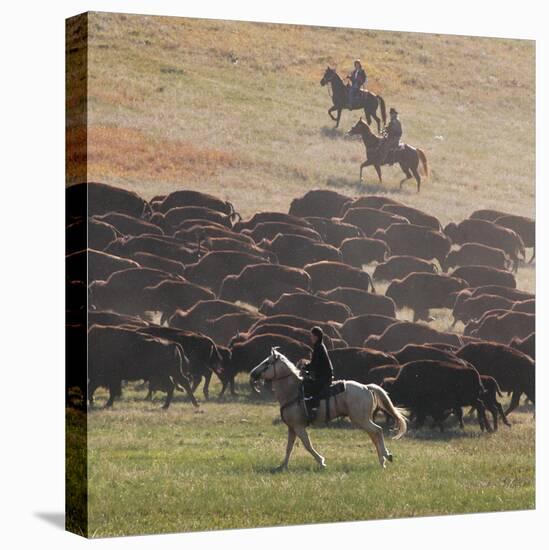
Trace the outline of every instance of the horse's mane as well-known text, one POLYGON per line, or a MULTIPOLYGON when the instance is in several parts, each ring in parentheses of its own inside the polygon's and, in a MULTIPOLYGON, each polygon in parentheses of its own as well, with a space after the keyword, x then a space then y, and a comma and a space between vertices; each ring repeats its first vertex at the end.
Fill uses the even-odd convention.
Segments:
POLYGON ((293 375, 300 380, 304 379, 303 378, 301 372, 286 356, 281 353, 277 351, 278 352, 276 352, 279 358, 288 368, 293 375))

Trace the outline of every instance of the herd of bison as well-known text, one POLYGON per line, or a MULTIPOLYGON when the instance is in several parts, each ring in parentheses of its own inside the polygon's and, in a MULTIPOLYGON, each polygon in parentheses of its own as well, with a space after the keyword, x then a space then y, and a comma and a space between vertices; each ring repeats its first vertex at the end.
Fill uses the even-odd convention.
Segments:
POLYGON ((349 197, 330 190, 313 190, 293 200, 288 213, 265 211, 243 220, 231 203, 198 191, 182 190, 147 201, 132 192, 98 182, 67 187, 66 249, 67 307, 67 402, 73 406, 92 407, 95 390, 101 386, 109 389, 108 407, 121 395, 125 381, 142 381, 149 390, 148 398, 156 391, 168 393, 163 406, 167 409, 176 390, 186 391, 196 407, 194 393, 202 382, 205 400, 212 375, 221 380, 221 393, 234 392, 236 374, 250 371, 276 346, 294 363, 311 355, 309 329, 318 324, 324 331, 336 378, 383 385, 395 403, 408 409, 419 427, 429 416, 441 430, 448 415, 455 414, 463 427, 462 407, 476 409, 480 429, 497 430, 498 417, 508 425, 507 415, 519 405, 521 397, 535 402, 535 295, 517 288, 515 274, 520 263, 534 260, 535 221, 496 210, 477 210, 466 219, 443 227, 435 216, 384 196, 349 197), (445 332, 432 328, 431 310, 450 309, 455 323, 445 332), (413 321, 401 320, 396 315, 402 307, 413 311, 413 321), (513 395, 505 412, 498 400, 506 393, 513 395), (83 349, 87 349, 87 374, 83 362, 83 349))

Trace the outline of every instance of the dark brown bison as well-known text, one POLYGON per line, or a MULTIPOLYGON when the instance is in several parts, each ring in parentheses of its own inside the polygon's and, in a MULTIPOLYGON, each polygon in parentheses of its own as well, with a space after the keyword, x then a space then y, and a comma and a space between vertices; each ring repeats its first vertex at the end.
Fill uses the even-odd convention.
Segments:
POLYGON ((259 309, 260 313, 269 316, 283 314, 289 314, 326 322, 331 321, 342 322, 351 315, 351 311, 349 307, 341 303, 328 300, 320 297, 305 293, 287 293, 282 295, 275 301, 265 300, 259 309))
POLYGON ((109 311, 92 311, 87 311, 87 318, 88 328, 94 325, 94 324, 108 326, 125 326, 144 327, 148 326, 148 323, 140 318, 135 316, 124 315, 109 311))
POLYGON ((535 299, 532 299, 528 300, 517 302, 513 305, 512 310, 513 311, 521 312, 526 313, 535 314, 535 299))
POLYGON ((197 302, 188 309, 183 311, 179 310, 170 318, 168 324, 172 327, 185 330, 199 332, 205 332, 204 330, 207 325, 208 320, 217 318, 223 315, 230 314, 243 313, 247 311, 240 306, 231 302, 220 300, 211 299, 197 302))
POLYGON ((382 207, 382 210, 405 218, 412 224, 427 227, 438 231, 443 230, 440 221, 434 216, 415 208, 397 204, 387 204, 382 207))
POLYGON ((462 291, 457 295, 456 300, 462 299, 462 300, 483 294, 487 294, 501 296, 514 301, 523 301, 533 299, 534 295, 528 292, 498 285, 487 285, 474 288, 466 289, 462 291))
POLYGON ((333 246, 339 248, 343 242, 347 239, 363 237, 363 233, 359 228, 351 224, 344 223, 336 219, 332 219, 313 217, 307 218, 307 220, 321 236, 324 242, 333 246))
POLYGON ((386 229, 377 231, 373 237, 385 241, 389 247, 393 255, 406 255, 418 257, 427 260, 437 259, 441 266, 451 247, 451 241, 444 233, 421 226, 405 223, 407 224, 394 224, 386 229))
POLYGON ((467 287, 467 283, 461 279, 442 274, 420 273, 412 273, 403 279, 393 281, 386 290, 386 295, 394 300, 398 308, 408 307, 414 311, 414 321, 420 319, 429 320, 429 308, 452 308, 455 301, 455 294, 461 290, 467 287))
POLYGON ((383 241, 378 239, 359 237, 345 239, 341 244, 340 249, 344 262, 354 267, 360 268, 372 262, 383 262, 391 253, 387 244, 383 241))
POLYGON ((465 367, 467 364, 465 361, 457 357, 453 351, 446 350, 427 344, 422 345, 418 344, 408 344, 401 349, 392 353, 400 365, 414 361, 423 360, 437 361, 455 363, 462 363, 465 367))
POLYGON ((218 211, 229 216, 234 213, 234 207, 229 201, 225 201, 209 194, 191 190, 180 190, 171 193, 163 198, 160 203, 155 206, 155 210, 163 213, 175 207, 183 207, 194 206, 203 207, 218 211))
POLYGON ((165 272, 147 268, 133 268, 115 272, 105 281, 94 281, 89 286, 88 294, 90 307, 102 310, 112 310, 119 313, 134 315, 140 315, 146 306, 142 298, 143 289, 154 286, 163 281, 172 277, 165 272))
POLYGON ((198 406, 186 374, 189 368, 189 361, 181 345, 168 341, 118 327, 93 325, 88 332, 88 395, 91 404, 95 390, 101 385, 109 389, 109 398, 105 406, 111 407, 115 398, 121 396, 123 381, 145 380, 156 389, 168 392, 163 408, 168 408, 172 399, 175 387, 188 393, 193 405, 198 406))
POLYGON ((466 219, 458 224, 452 223, 448 224, 444 230, 445 234, 451 239, 454 244, 477 243, 483 244, 503 250, 510 258, 516 271, 518 265, 519 257, 524 259, 525 255, 524 243, 518 234, 511 230, 489 221, 474 219, 466 219))
MULTIPOLYGON (((229 343, 229 347, 231 347, 238 342, 242 342, 261 334, 270 334, 286 336, 310 347, 311 341, 311 332, 303 328, 294 327, 290 325, 266 322, 245 333, 240 333, 234 336, 229 343)), ((328 350, 333 348, 332 343, 330 338, 326 335, 324 335, 324 342, 328 350)))
POLYGON ((333 340, 336 340, 342 338, 334 323, 321 321, 314 319, 309 319, 298 315, 286 314, 275 314, 260 319, 249 328, 253 331, 256 328, 263 325, 273 323, 282 324, 310 330, 315 326, 319 326, 323 331, 327 335, 333 340))
POLYGON ((167 258, 185 264, 194 263, 198 257, 198 251, 196 247, 186 247, 182 243, 168 237, 157 235, 158 236, 142 235, 133 237, 121 238, 115 240, 107 247, 106 252, 117 255, 126 257, 130 257, 137 252, 144 252, 167 258))
POLYGON ((524 313, 511 311, 498 315, 489 316, 483 321, 477 329, 471 332, 471 336, 500 343, 508 343, 512 338, 516 337, 523 338, 535 331, 535 315, 524 313))
POLYGON ((421 272, 434 274, 438 272, 437 266, 433 263, 423 259, 410 256, 391 256, 388 260, 377 265, 373 273, 373 279, 380 280, 391 281, 395 279, 403 279, 411 273, 419 273, 421 272))
POLYGON ((398 321, 394 318, 375 314, 364 314, 357 316, 348 318, 341 326, 340 331, 342 338, 351 346, 362 346, 365 341, 372 335, 379 335, 383 333, 387 327, 398 321))
POLYGON ((366 237, 370 237, 378 230, 382 230, 387 228, 391 225, 397 223, 409 224, 406 218, 381 210, 363 207, 360 208, 351 208, 347 210, 345 214, 340 220, 344 223, 349 223, 360 228, 366 237))
POLYGON ((407 363, 402 366, 395 378, 391 379, 386 379, 383 385, 394 402, 409 409, 415 415, 418 429, 422 426, 427 416, 431 416, 442 432, 443 423, 449 412, 455 412, 462 426, 462 406, 471 406, 478 411, 480 429, 492 431, 485 414, 485 408, 482 398, 485 391, 479 374, 475 369, 456 363, 428 360, 419 360, 407 363))
POLYGON ((300 217, 316 216, 329 218, 338 216, 344 204, 348 202, 351 198, 331 190, 319 189, 308 191, 303 197, 293 199, 289 210, 289 214, 300 217))
POLYGON ((120 234, 127 236, 136 236, 144 234, 163 234, 162 230, 157 226, 147 221, 125 214, 117 212, 110 212, 102 216, 98 216, 94 219, 108 224, 115 228, 120 234))
POLYGON ((267 264, 259 264, 246 267, 239 275, 230 275, 225 278, 220 289, 219 298, 230 301, 242 301, 258 307, 266 300, 277 300, 282 294, 299 290, 308 291, 311 286, 310 276, 303 270, 286 266, 267 264))
POLYGON ((438 331, 425 325, 406 321, 401 321, 391 325, 379 336, 374 335, 366 340, 365 346, 382 351, 393 352, 401 349, 408 344, 426 344, 441 343, 459 346, 461 345, 461 341, 458 335, 451 333, 438 331))
POLYGON ((258 212, 252 216, 249 220, 240 221, 235 223, 233 227, 235 231, 239 232, 245 229, 250 230, 254 229, 259 223, 272 222, 278 222, 307 227, 312 227, 306 219, 288 214, 279 212, 258 212))
POLYGON ((205 286, 216 292, 227 275, 238 275, 245 267, 265 263, 267 261, 257 256, 239 252, 227 251, 213 251, 206 254, 195 263, 187 266, 185 270, 185 276, 188 280, 200 285, 205 286))
POLYGON ((342 256, 339 250, 333 246, 315 241, 301 235, 278 234, 272 241, 265 240, 260 242, 260 246, 273 252, 276 256, 280 264, 303 268, 305 265, 325 260, 334 261, 342 261, 342 256))
POLYGON ((446 271, 453 267, 460 266, 487 266, 499 269, 508 269, 511 265, 510 259, 503 250, 477 243, 466 243, 456 250, 451 250, 443 261, 442 267, 446 271))
POLYGON ((79 219, 66 227, 66 254, 68 254, 82 250, 87 247, 95 250, 104 251, 110 243, 118 237, 118 233, 111 225, 92 219, 87 221, 84 219, 79 219))
POLYGON ((232 236, 228 237, 219 237, 207 238, 200 243, 206 251, 232 251, 254 255, 273 263, 278 263, 278 258, 274 253, 261 247, 239 239, 232 236))
MULTIPOLYGON (((509 311, 508 309, 495 309, 486 311, 480 318, 471 320, 465 324, 463 331, 464 339, 465 337, 473 339, 480 340, 480 338, 473 337, 472 335, 484 322, 488 317, 503 315, 509 311)), ((463 341, 466 342, 465 338, 463 341)))
POLYGON ((194 243, 204 241, 207 248, 207 240, 213 238, 228 238, 241 241, 250 245, 255 245, 255 241, 248 235, 241 233, 237 233, 228 228, 216 224, 204 222, 199 220, 194 220, 192 224, 176 231, 173 235, 175 239, 181 243, 194 243))
POLYGON ((475 219, 489 221, 494 222, 498 218, 507 215, 505 212, 499 210, 489 209, 481 209, 473 212, 469 217, 471 219, 475 219))
POLYGON ((475 266, 465 266, 459 267, 453 271, 452 276, 466 281, 470 287, 475 287, 493 285, 504 286, 511 288, 516 288, 516 280, 512 273, 507 271, 486 266, 479 265, 475 266))
POLYGON ((533 248, 533 254, 530 260, 531 263, 535 257, 535 223, 534 219, 528 217, 516 215, 505 215, 495 219, 493 222, 499 225, 511 230, 518 234, 521 238, 526 248, 533 248))
POLYGON ((311 351, 310 347, 284 335, 276 334, 261 334, 242 342, 235 343, 231 348, 231 359, 229 365, 224 365, 223 374, 223 380, 224 388, 231 383, 239 372, 248 372, 258 364, 263 361, 273 347, 278 347, 283 354, 295 363, 310 356, 311 351))
POLYGON ((67 188, 66 192, 67 206, 67 216, 73 220, 76 218, 84 218, 106 214, 109 212, 117 212, 140 218, 146 218, 150 217, 151 211, 149 204, 135 193, 127 190, 102 183, 89 182, 76 184, 67 188))
POLYGON ((194 206, 186 206, 184 207, 176 207, 169 210, 162 214, 158 213, 154 214, 151 219, 154 223, 158 223, 161 227, 167 225, 174 229, 178 229, 183 222, 190 220, 197 220, 210 221, 231 229, 235 218, 233 214, 226 214, 206 207, 194 206))
POLYGON ((120 257, 100 251, 88 249, 69 254, 66 258, 66 276, 68 280, 82 280, 86 281, 86 277, 89 282, 100 280, 106 280, 109 276, 115 272, 127 269, 140 267, 138 263, 132 260, 120 257))
POLYGON ((384 195, 380 196, 372 195, 367 196, 362 196, 354 200, 350 200, 343 205, 340 215, 343 216, 349 208, 357 208, 364 207, 376 209, 381 209, 385 206, 390 204, 393 205, 406 206, 400 202, 390 198, 384 195))
POLYGON ((459 320, 465 324, 474 319, 479 319, 488 311, 496 309, 510 310, 513 306, 514 302, 504 297, 487 294, 480 295, 463 300, 457 300, 453 308, 454 326, 459 320))
POLYGON ((264 316, 249 312, 242 312, 240 313, 228 313, 218 317, 204 320, 201 332, 213 339, 218 345, 228 345, 233 336, 242 332, 246 332, 259 320, 264 316))
POLYGON ((371 369, 378 366, 392 364, 397 364, 396 360, 390 354, 379 351, 357 347, 348 347, 329 351, 329 356, 333 365, 334 375, 335 379, 341 379, 354 380, 363 384, 367 383, 368 374, 371 369))
POLYGON ((131 259, 135 260, 140 265, 144 267, 161 270, 171 274, 175 276, 183 278, 185 271, 185 267, 183 263, 150 253, 144 252, 136 252, 131 255, 131 259))
POLYGON ((311 287, 313 291, 320 291, 331 290, 341 286, 362 289, 367 291, 371 288, 372 292, 376 292, 370 275, 366 272, 348 265, 341 262, 322 261, 306 265, 304 269, 311 278, 311 287))
POLYGON ((138 331, 141 333, 147 334, 177 343, 184 348, 189 362, 189 374, 192 380, 192 389, 193 393, 204 378, 203 394, 207 400, 209 397, 209 386, 213 372, 222 380, 223 364, 222 357, 214 341, 205 335, 173 328, 152 325, 138 331))
POLYGON ((367 374, 365 384, 375 384, 381 386, 386 378, 393 378, 397 376, 402 365, 394 364, 388 365, 383 365, 370 369, 367 374))
POLYGON ((345 287, 338 287, 332 290, 318 292, 317 295, 323 298, 345 304, 350 308, 353 315, 372 314, 381 315, 394 318, 396 315, 395 303, 392 299, 380 294, 374 294, 361 289, 345 287))
POLYGON ((299 235, 311 239, 311 240, 321 242, 321 236, 315 229, 301 225, 295 225, 282 222, 264 222, 258 224, 251 230, 243 230, 242 234, 246 235, 252 238, 254 242, 259 243, 265 240, 273 240, 279 233, 285 235, 299 235))
POLYGON ((164 324, 177 310, 184 310, 188 309, 200 301, 216 299, 214 293, 206 288, 188 281, 163 280, 158 284, 144 288, 141 295, 141 300, 145 311, 154 311, 161 312, 160 324, 164 324))
POLYGON ((535 332, 533 332, 524 338, 513 338, 510 342, 510 346, 524 353, 530 357, 535 361, 535 332))
POLYGON ((482 374, 494 377, 503 391, 513 392, 511 402, 506 412, 507 415, 519 405, 520 396, 524 393, 530 401, 535 402, 535 364, 532 358, 520 351, 506 345, 493 342, 480 342, 476 343, 468 343, 456 352, 457 356, 469 362, 482 374))

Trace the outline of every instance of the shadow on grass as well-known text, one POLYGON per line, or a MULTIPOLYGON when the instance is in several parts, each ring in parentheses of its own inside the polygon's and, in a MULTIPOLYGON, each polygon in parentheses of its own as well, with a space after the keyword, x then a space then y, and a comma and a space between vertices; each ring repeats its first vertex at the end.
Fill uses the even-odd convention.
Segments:
POLYGON ((320 129, 320 134, 324 137, 334 140, 341 139, 347 139, 344 131, 338 128, 325 126, 320 129))
MULTIPOLYGON (((402 190, 397 187, 390 187, 384 184, 363 182, 361 183, 358 179, 354 179, 345 177, 332 177, 327 179, 326 183, 328 187, 339 189, 344 188, 350 188, 361 194, 381 194, 408 195, 412 194, 409 190, 403 189, 402 190)), ((358 171, 358 165, 357 163, 357 173, 358 171)))

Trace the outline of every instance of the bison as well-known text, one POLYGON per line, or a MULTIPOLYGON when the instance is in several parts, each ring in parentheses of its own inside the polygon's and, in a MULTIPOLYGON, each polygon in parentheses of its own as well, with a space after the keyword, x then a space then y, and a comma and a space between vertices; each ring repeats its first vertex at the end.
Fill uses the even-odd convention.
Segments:
POLYGON ((329 350, 329 356, 333 365, 334 377, 337 379, 343 379, 354 380, 363 384, 368 384, 368 374, 371 369, 382 365, 397 364, 396 360, 390 354, 375 350, 356 347, 348 347, 339 349, 329 350))
POLYGON ((410 223, 406 218, 381 210, 366 207, 354 208, 354 207, 347 210, 345 214, 340 220, 344 223, 349 223, 360 228, 366 237, 370 237, 378 230, 387 229, 390 225, 399 223, 406 224, 410 223))
POLYGON ((498 269, 508 269, 511 265, 510 260, 506 253, 501 249, 477 243, 466 243, 455 250, 451 250, 443 261, 442 266, 445 272, 452 268, 458 266, 486 266, 498 269))
POLYGON ((281 314, 287 314, 296 315, 325 322, 330 321, 342 322, 351 315, 351 311, 349 307, 341 303, 325 299, 320 297, 305 293, 287 293, 281 295, 278 300, 274 302, 267 300, 263 303, 259 309, 260 313, 269 316, 281 314))
POLYGON ((411 224, 422 226, 439 231, 442 229, 440 221, 435 217, 418 209, 403 205, 397 204, 385 204, 381 210, 406 218, 411 224))
POLYGON ((380 280, 391 281, 395 279, 403 279, 412 272, 419 273, 421 272, 434 274, 438 272, 436 265, 429 261, 411 256, 391 256, 388 260, 377 265, 373 273, 373 279, 380 280))
POLYGON ((88 330, 88 394, 92 404, 95 390, 101 385, 109 389, 109 398, 105 406, 112 406, 115 398, 122 395, 122 381, 147 380, 151 386, 166 391, 167 395, 163 408, 169 408, 175 388, 187 392, 194 406, 198 406, 186 375, 189 365, 189 361, 181 345, 176 343, 119 327, 94 325, 88 330))
POLYGON ((343 241, 340 246, 340 250, 344 262, 354 267, 360 268, 372 262, 383 262, 391 253, 387 244, 383 241, 378 239, 359 237, 348 238, 343 241))
POLYGON ((348 318, 341 326, 340 332, 344 340, 351 346, 362 346, 365 340, 372 335, 378 335, 383 333, 387 327, 398 321, 394 318, 375 314, 364 314, 357 316, 348 318))
POLYGON ((197 191, 191 190, 178 190, 166 196, 155 206, 155 210, 159 212, 164 213, 176 207, 189 207, 191 206, 207 208, 218 211, 226 215, 230 215, 234 213, 234 207, 229 201, 225 201, 212 195, 197 191))
POLYGON ((453 271, 452 276, 466 281, 470 287, 488 286, 489 285, 503 286, 511 288, 516 288, 516 280, 512 273, 507 271, 486 266, 476 265, 459 267, 453 271))
POLYGON ((366 291, 371 287, 372 292, 376 292, 372 280, 368 273, 359 269, 350 266, 341 262, 323 261, 305 265, 304 270, 311 278, 311 287, 313 291, 320 291, 331 290, 341 286, 362 289, 366 291))
POLYGON ((419 273, 412 273, 403 279, 393 281, 386 290, 386 295, 394 300, 398 308, 408 307, 414 311, 414 321, 421 319, 429 320, 429 308, 451 308, 454 304, 456 293, 467 287, 467 283, 463 280, 443 274, 419 273))
POLYGON ((94 219, 108 224, 115 228, 120 234, 127 236, 129 235, 136 236, 144 234, 159 235, 163 234, 162 230, 157 226, 152 223, 130 215, 117 212, 110 212, 101 216, 98 216, 94 219))
POLYGON ((332 290, 318 292, 317 295, 323 298, 345 304, 350 308, 353 315, 374 314, 395 318, 396 314, 395 302, 391 298, 378 294, 374 294, 361 289, 345 287, 338 287, 332 290))
POLYGON ((294 199, 290 205, 289 214, 294 216, 301 217, 317 216, 329 218, 336 217, 339 215, 344 204, 348 202, 351 198, 331 190, 322 189, 310 190, 302 197, 294 199))

